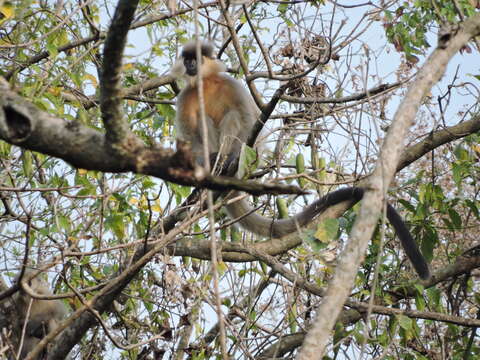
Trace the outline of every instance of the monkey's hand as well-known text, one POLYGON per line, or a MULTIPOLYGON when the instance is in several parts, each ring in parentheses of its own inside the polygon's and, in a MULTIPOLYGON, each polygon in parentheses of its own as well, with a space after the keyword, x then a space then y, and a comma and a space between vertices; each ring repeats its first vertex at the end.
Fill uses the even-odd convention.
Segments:
POLYGON ((238 165, 238 159, 236 155, 232 153, 226 155, 216 152, 211 154, 210 155, 210 162, 212 169, 216 165, 215 169, 215 173, 222 175, 231 176, 235 175, 238 165))
POLYGON ((30 320, 27 325, 26 330, 26 334, 31 337, 35 337, 41 339, 48 333, 48 326, 46 322, 35 320, 30 320))

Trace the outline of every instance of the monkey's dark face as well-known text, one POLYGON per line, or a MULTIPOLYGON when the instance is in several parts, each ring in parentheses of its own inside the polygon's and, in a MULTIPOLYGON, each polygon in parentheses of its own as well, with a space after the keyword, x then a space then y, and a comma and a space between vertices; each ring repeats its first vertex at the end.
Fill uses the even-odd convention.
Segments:
POLYGON ((197 62, 195 57, 185 57, 183 61, 186 71, 187 75, 192 76, 196 76, 198 71, 197 62))
MULTIPOLYGON (((190 76, 196 76, 199 70, 200 63, 199 65, 197 62, 196 50, 197 50, 195 42, 191 42, 184 47, 181 55, 183 59, 183 63, 185 67, 186 74, 190 76)), ((202 43, 200 47, 201 57, 202 65, 206 58, 213 59, 213 48, 210 44, 206 43, 202 43)))

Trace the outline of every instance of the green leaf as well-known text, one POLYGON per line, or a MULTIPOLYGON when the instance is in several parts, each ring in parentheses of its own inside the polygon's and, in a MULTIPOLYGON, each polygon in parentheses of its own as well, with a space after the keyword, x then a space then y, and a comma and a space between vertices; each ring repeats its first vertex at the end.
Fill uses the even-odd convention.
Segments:
POLYGON ((247 144, 242 144, 241 152, 240 153, 239 164, 237 172, 237 177, 242 178, 248 177, 257 167, 259 162, 259 158, 257 153, 255 149, 246 145, 247 144))
POLYGON ((314 251, 318 252, 326 248, 327 244, 324 243, 318 240, 315 236, 315 231, 311 229, 304 229, 300 234, 300 238, 301 238, 303 242, 309 244, 314 251))
POLYGON ((475 203, 475 202, 472 201, 468 199, 466 199, 465 202, 466 205, 472 212, 477 218, 477 219, 480 218, 479 210, 475 203))
MULTIPOLYGON (((296 168, 297 174, 304 174, 305 172, 305 163, 303 154, 299 153, 296 157, 296 168)), ((301 177, 300 177, 298 178, 297 179, 298 183, 301 188, 304 188, 306 184, 306 182, 305 178, 301 177)))
POLYGON ((116 215, 110 215, 110 216, 106 218, 105 223, 106 227, 113 231, 113 232, 117 238, 122 239, 125 237, 125 229, 124 216, 119 214, 114 214, 116 215))
POLYGON ((70 223, 70 219, 63 215, 58 215, 57 217, 57 221, 60 228, 66 230, 66 231, 70 231, 71 224, 70 223))
POLYGON ((283 198, 277 197, 276 199, 276 203, 279 216, 280 219, 288 218, 288 208, 286 202, 283 198))
POLYGON ((407 331, 411 331, 413 328, 412 321, 413 320, 408 317, 400 314, 398 315, 396 315, 400 327, 407 331))
POLYGON ((21 156, 23 171, 26 177, 29 178, 32 176, 32 154, 30 151, 24 150, 21 156))
POLYGON ((404 199, 398 199, 399 203, 401 203, 403 207, 409 211, 409 212, 414 213, 415 213, 415 209, 414 205, 413 205, 408 201, 404 199))
POLYGON ((449 208, 448 211, 449 216, 456 230, 460 229, 462 224, 462 220, 460 216, 453 208, 449 208))
POLYGON ((423 229, 424 230, 422 239, 421 244, 421 251, 424 256, 427 260, 427 261, 431 261, 433 257, 433 251, 438 241, 438 235, 435 229, 430 226, 425 225, 423 229))
POLYGON ((58 55, 58 51, 57 46, 50 42, 49 41, 46 45, 47 51, 49 52, 50 56, 50 57, 54 58, 58 55))
POLYGON ((291 306, 289 311, 288 312, 288 320, 290 331, 292 334, 297 332, 297 320, 298 316, 297 312, 296 305, 294 302, 291 306))
POLYGON ((320 223, 317 227, 317 229, 315 233, 315 237, 319 240, 324 243, 328 243, 335 239, 336 239, 338 232, 339 227, 339 223, 338 219, 326 219, 320 223))
POLYGON ((435 287, 431 287, 426 290, 426 294, 428 295, 429 300, 429 304, 434 306, 436 308, 440 305, 441 297, 441 291, 435 287))
POLYGON ((426 304, 425 299, 422 292, 417 292, 415 296, 415 300, 416 306, 419 311, 423 311, 426 307, 426 304))
POLYGON ((480 305, 480 294, 477 292, 476 291, 474 295, 475 303, 478 305, 480 305))
POLYGON ((191 192, 191 187, 179 185, 173 183, 169 183, 170 188, 176 196, 176 200, 177 204, 180 204, 184 198, 186 198, 191 192))
POLYGON ((231 226, 230 229, 230 238, 232 242, 240 242, 242 239, 242 232, 235 226, 231 226))

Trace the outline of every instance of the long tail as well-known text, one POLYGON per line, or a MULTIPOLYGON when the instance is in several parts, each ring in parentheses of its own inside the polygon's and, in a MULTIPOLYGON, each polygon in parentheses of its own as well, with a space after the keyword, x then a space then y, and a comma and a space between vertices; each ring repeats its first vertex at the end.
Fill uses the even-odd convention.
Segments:
MULTIPOLYGON (((231 218, 239 218, 239 224, 249 231, 262 236, 275 238, 284 236, 293 232, 309 223, 317 216, 333 205, 346 201, 358 202, 363 198, 364 190, 358 187, 349 187, 334 191, 315 201, 295 216, 285 219, 274 219, 262 216, 256 213, 246 200, 244 199, 226 206, 227 212, 231 218)), ((429 267, 404 222, 396 210, 389 203, 387 206, 387 217, 397 233, 406 254, 421 279, 428 279, 430 275, 429 267)), ((232 197, 240 194, 235 193, 232 197)))

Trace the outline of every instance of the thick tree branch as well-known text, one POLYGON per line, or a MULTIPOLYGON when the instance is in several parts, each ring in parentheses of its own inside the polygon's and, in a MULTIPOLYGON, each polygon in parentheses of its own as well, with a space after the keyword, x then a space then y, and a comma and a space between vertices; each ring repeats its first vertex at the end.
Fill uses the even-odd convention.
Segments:
POLYGON ((302 360, 320 359, 323 355, 334 325, 345 301, 351 290, 357 271, 383 208, 385 194, 397 168, 404 140, 425 95, 444 73, 450 59, 473 37, 480 33, 480 14, 476 14, 467 20, 459 30, 438 47, 429 57, 418 73, 416 80, 410 87, 403 101, 399 107, 385 139, 375 170, 369 180, 369 185, 362 202, 359 214, 352 229, 349 241, 338 263, 335 274, 329 285, 327 292, 318 310, 314 325, 307 335, 297 359, 302 360))
POLYGON ((157 146, 149 147, 135 141, 127 144, 129 149, 120 156, 112 153, 104 135, 98 131, 75 122, 68 122, 50 115, 40 110, 34 105, 9 89, 9 84, 0 80, 0 139, 28 150, 36 151, 63 159, 77 168, 109 172, 134 172, 153 176, 183 185, 222 191, 235 189, 245 191, 255 195, 270 193, 280 193, 303 194, 303 190, 295 186, 278 184, 264 184, 252 181, 245 181, 234 178, 210 175, 194 169, 189 148, 184 145, 179 145, 177 153, 157 146))
POLYGON ((312 104, 335 104, 344 103, 348 102, 361 100, 371 96, 376 95, 398 87, 403 83, 397 82, 392 84, 382 84, 375 87, 369 90, 361 92, 348 96, 338 98, 338 97, 325 98, 313 97, 299 97, 284 95, 281 96, 281 99, 287 101, 291 103, 312 104))
POLYGON ((442 145, 467 136, 472 134, 480 130, 480 114, 475 114, 472 119, 444 129, 433 132, 422 141, 409 147, 402 155, 400 159, 397 171, 409 165, 419 158, 420 158, 427 153, 442 145))
POLYGON ((112 21, 108 31, 104 47, 102 67, 100 81, 100 106, 102 114, 102 118, 106 129, 106 138, 108 143, 110 143, 115 153, 122 155, 130 150, 139 146, 139 141, 130 130, 128 123, 125 118, 122 107, 121 90, 121 79, 123 52, 126 44, 128 31, 138 4, 138 0, 120 0, 117 5, 112 21))

